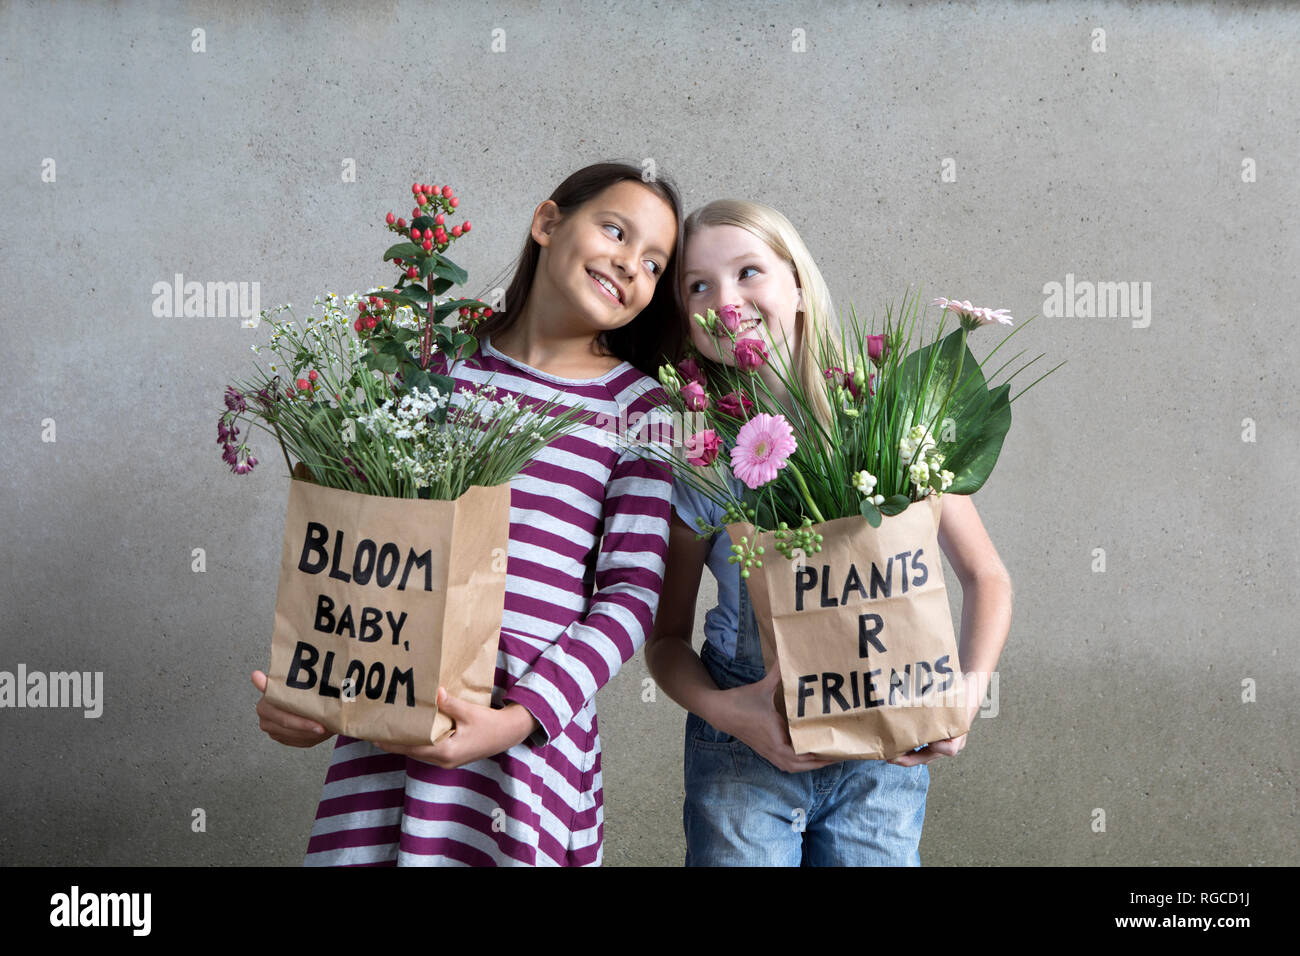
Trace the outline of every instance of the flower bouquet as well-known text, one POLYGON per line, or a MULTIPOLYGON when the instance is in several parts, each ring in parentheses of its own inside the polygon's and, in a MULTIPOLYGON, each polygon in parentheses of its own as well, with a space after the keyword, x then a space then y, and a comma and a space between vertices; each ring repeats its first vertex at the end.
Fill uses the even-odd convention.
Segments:
POLYGON ((577 412, 556 413, 553 404, 501 398, 491 382, 454 391, 447 358, 471 356, 478 345, 471 328, 492 310, 478 299, 439 298, 468 278, 443 252, 470 230, 470 222, 444 226, 459 203, 451 188, 416 184, 411 223, 388 213, 386 227, 404 238, 383 256, 401 271, 396 283, 340 302, 332 292, 314 302, 323 311, 299 324, 290 304, 261 312, 270 329, 270 343, 251 346, 255 353, 271 352, 270 368, 227 388, 217 431, 224 458, 235 474, 245 475, 258 465, 238 424, 248 422, 275 436, 291 477, 266 695, 274 705, 317 721, 332 731, 377 742, 415 745, 438 741, 453 725, 436 707, 438 687, 466 701, 490 705, 505 589, 511 479, 543 446, 580 425, 577 412))
POLYGON ((816 340, 796 350, 797 360, 749 335, 734 306, 693 317, 735 361, 730 367, 697 354, 659 371, 672 408, 689 413, 699 426, 675 455, 674 474, 723 509, 721 526, 697 519, 702 535, 726 530, 733 541, 732 555, 755 615, 767 667, 780 661, 782 684, 777 703, 785 710, 795 751, 845 759, 890 759, 921 745, 967 732, 969 717, 937 539, 942 494, 972 494, 987 481, 1010 425, 1010 380, 991 387, 982 368, 1006 339, 981 363, 967 349, 967 335, 985 325, 1012 325, 1007 312, 939 298, 940 326, 934 340, 913 349, 920 300, 905 298, 897 320, 889 307, 882 331, 872 335, 853 313, 835 335, 808 321, 816 340), (944 324, 954 314, 961 326, 945 335, 944 324))

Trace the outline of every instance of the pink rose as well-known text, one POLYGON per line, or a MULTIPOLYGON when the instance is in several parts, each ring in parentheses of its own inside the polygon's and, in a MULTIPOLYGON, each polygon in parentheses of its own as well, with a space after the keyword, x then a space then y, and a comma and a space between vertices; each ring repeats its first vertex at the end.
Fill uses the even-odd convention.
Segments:
POLYGON ((677 364, 677 370, 684 380, 697 382, 703 386, 706 382, 705 375, 694 358, 687 358, 677 364))
POLYGON ((824 374, 827 380, 835 380, 847 390, 849 391, 855 400, 859 397, 859 391, 853 380, 853 374, 845 372, 840 367, 832 367, 824 370, 824 374))
POLYGON ((679 393, 687 408, 692 411, 703 411, 709 407, 709 399, 702 385, 698 382, 692 381, 683 386, 679 393))
POLYGON ((742 320, 742 315, 741 310, 738 306, 732 305, 724 305, 719 311, 718 315, 723 325, 730 332, 735 334, 742 320))
POLYGON ((885 335, 867 335, 867 345, 868 358, 878 366, 884 361, 888 354, 888 347, 885 342, 885 335))
POLYGON ((688 456, 687 460, 690 465, 701 467, 706 467, 712 464, 717 457, 719 450, 719 440, 714 430, 710 429, 695 433, 688 438, 686 446, 688 456))
POLYGON ((717 399, 717 410, 723 414, 736 418, 747 418, 750 409, 754 408, 754 403, 742 393, 734 391, 717 399))
POLYGON ((752 371, 762 366, 767 361, 768 355, 766 348, 761 340, 752 338, 744 338, 735 343, 734 352, 736 367, 743 371, 752 371))

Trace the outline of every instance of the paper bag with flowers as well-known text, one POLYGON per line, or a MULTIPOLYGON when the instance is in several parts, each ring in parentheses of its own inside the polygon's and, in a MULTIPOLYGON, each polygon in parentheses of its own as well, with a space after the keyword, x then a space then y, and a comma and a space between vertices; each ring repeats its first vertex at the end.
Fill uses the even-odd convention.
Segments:
MULTIPOLYGON (((819 321, 805 321, 814 341, 769 350, 753 321, 733 306, 693 317, 736 362, 725 366, 698 354, 659 371, 674 409, 693 423, 674 467, 674 475, 723 507, 733 555, 755 614, 767 667, 780 661, 782 705, 795 751, 842 759, 889 759, 925 744, 966 733, 969 717, 937 537, 943 494, 972 494, 984 484, 994 465, 1011 422, 1009 380, 991 388, 982 368, 1007 339, 978 362, 967 347, 967 336, 983 325, 1012 325, 1007 313, 940 298, 939 328, 933 340, 913 349, 919 322, 919 299, 905 300, 896 320, 889 308, 881 331, 872 334, 853 315, 831 332, 819 321), (950 314, 960 319, 960 327, 944 334, 950 314)), ((699 521, 705 535, 722 530, 699 521)))
POLYGON ((452 730, 452 721, 435 706, 439 686, 463 700, 489 706, 504 602, 511 479, 544 445, 578 427, 577 411, 558 413, 552 404, 497 400, 493 384, 454 391, 447 356, 469 357, 478 344, 468 329, 491 310, 482 301, 443 296, 468 277, 444 252, 471 229, 469 222, 445 226, 459 203, 451 188, 415 184, 411 223, 388 213, 387 228, 403 238, 383 256, 401 271, 394 288, 382 287, 363 296, 316 298, 321 313, 299 323, 288 305, 261 313, 270 327, 270 342, 252 350, 271 353, 270 367, 227 389, 217 437, 232 472, 246 474, 257 465, 238 423, 252 423, 276 437, 291 475, 266 695, 271 704, 317 721, 332 731, 382 743, 417 745, 436 742, 452 730))

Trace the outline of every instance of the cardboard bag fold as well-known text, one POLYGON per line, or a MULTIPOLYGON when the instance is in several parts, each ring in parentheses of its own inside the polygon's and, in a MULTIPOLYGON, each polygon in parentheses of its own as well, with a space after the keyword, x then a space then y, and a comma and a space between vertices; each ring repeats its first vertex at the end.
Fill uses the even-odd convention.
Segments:
POLYGON ((266 697, 274 705, 319 722, 333 732, 383 743, 422 745, 438 741, 454 728, 451 719, 436 710, 438 686, 462 700, 490 706, 504 603, 511 486, 473 487, 455 501, 409 499, 367 495, 317 485, 301 462, 295 467, 289 493, 266 697))
MULTIPOLYGON (((756 536, 764 550, 762 567, 752 567, 746 583, 755 614, 767 669, 779 659, 783 701, 794 751, 844 759, 891 759, 923 744, 963 734, 969 729, 965 693, 937 538, 941 499, 933 496, 911 504, 899 515, 884 517, 878 529, 859 516, 835 519, 816 526, 823 537, 821 552, 793 562, 776 551, 772 532, 756 536)), ((744 522, 726 526, 732 541, 755 540, 755 527, 744 522)))

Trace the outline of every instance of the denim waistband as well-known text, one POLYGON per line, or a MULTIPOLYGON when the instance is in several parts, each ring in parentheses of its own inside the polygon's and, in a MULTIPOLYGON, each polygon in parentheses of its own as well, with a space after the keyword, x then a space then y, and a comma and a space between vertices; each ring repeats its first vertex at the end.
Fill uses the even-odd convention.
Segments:
POLYGON ((766 673, 760 653, 755 664, 727 657, 710 642, 706 642, 700 654, 701 659, 713 680, 721 690, 754 683, 762 679, 766 673))

